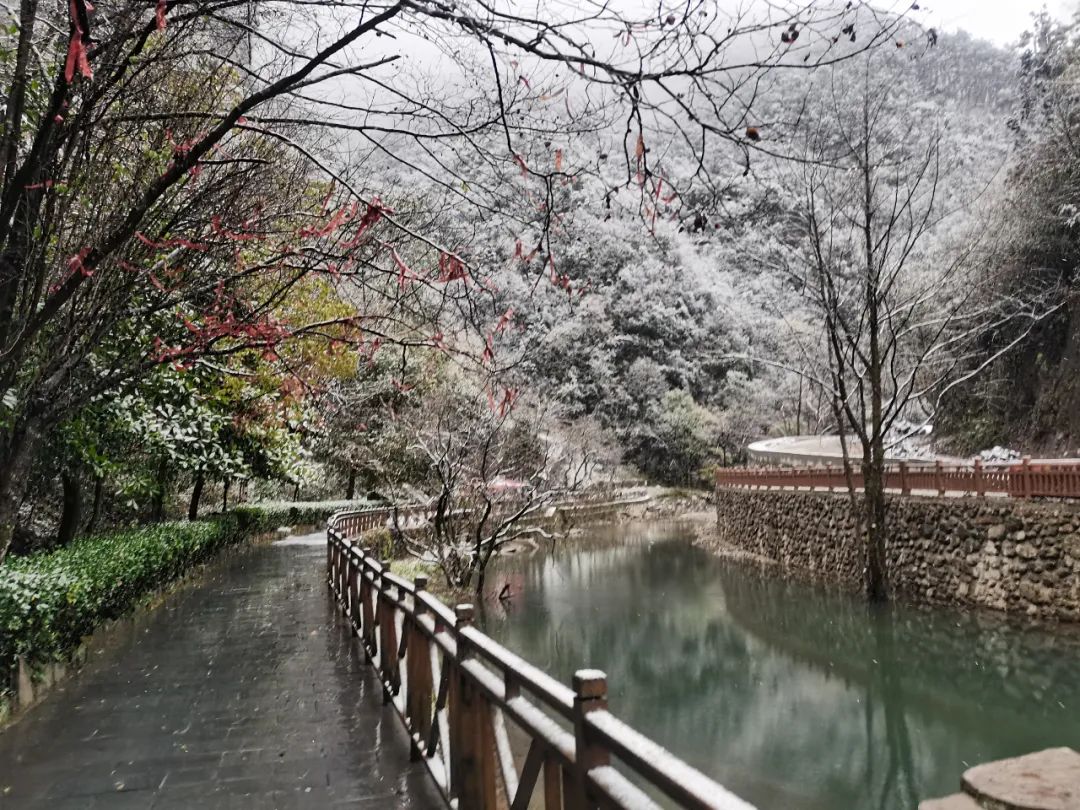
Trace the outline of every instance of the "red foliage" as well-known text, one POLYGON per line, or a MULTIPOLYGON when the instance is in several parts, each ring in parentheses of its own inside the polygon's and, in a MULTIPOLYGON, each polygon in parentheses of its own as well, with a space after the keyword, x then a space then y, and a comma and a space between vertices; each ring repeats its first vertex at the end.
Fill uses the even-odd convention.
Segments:
POLYGON ((514 405, 520 394, 520 392, 515 389, 506 388, 503 397, 499 404, 498 412, 500 416, 505 416, 508 412, 512 410, 514 405))
POLYGON ((416 274, 407 264, 397 251, 395 247, 385 242, 380 242, 381 246, 390 251, 392 259, 398 270, 398 279, 399 289, 404 289, 408 280, 417 278, 416 274))
POLYGON ((360 218, 357 230, 352 239, 344 244, 345 249, 350 249, 360 244, 366 232, 377 223, 384 215, 392 213, 392 210, 382 205, 378 198, 374 198, 368 205, 364 215, 360 218))
POLYGON ((439 273, 438 280, 441 282, 448 282, 456 280, 467 279, 468 275, 464 263, 458 256, 444 252, 440 252, 438 263, 439 273))
POLYGON ((89 32, 85 30, 82 20, 92 7, 85 3, 81 4, 82 15, 80 15, 80 0, 69 0, 69 11, 72 29, 69 41, 64 73, 65 81, 69 83, 74 79, 76 68, 84 78, 93 79, 93 73, 88 63, 86 46, 89 39, 89 32))
POLYGON ((502 333, 512 322, 514 315, 514 307, 509 307, 500 318, 494 330, 495 334, 502 333))
POLYGON ((260 234, 232 231, 225 228, 222 224, 220 215, 214 215, 212 218, 212 227, 215 233, 233 241, 244 241, 261 240, 266 238, 260 234))
POLYGON ((342 206, 326 224, 322 227, 312 226, 306 226, 299 231, 300 237, 319 236, 325 236, 331 234, 343 225, 355 218, 358 208, 358 203, 354 201, 350 206, 342 206))
POLYGON ((83 263, 91 251, 91 247, 84 247, 75 255, 69 258, 67 265, 69 272, 69 277, 79 272, 83 277, 90 278, 93 274, 93 270, 83 263))
POLYGON ((557 273, 553 258, 549 253, 548 261, 549 267, 549 276, 551 283, 563 289, 570 295, 572 294, 572 287, 570 279, 567 274, 561 274, 557 273))

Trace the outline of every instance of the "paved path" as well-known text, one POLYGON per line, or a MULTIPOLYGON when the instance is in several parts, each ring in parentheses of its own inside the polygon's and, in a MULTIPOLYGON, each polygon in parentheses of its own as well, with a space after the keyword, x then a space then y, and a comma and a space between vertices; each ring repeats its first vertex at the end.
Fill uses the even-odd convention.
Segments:
POLYGON ((229 555, 213 565, 204 577, 167 598, 163 604, 92 650, 89 666, 0 735, 0 809, 75 810, 143 808, 355 808, 415 810, 442 807, 421 763, 409 763, 407 740, 390 708, 383 708, 379 687, 329 600, 325 583, 325 541, 320 534, 299 542, 262 546, 229 555))
MULTIPOLYGON (((839 437, 835 435, 805 435, 780 437, 760 440, 746 446, 750 460, 765 464, 789 466, 804 466, 808 464, 826 463, 841 464, 843 453, 839 437)), ((925 437, 918 437, 908 440, 909 450, 921 446, 928 451, 921 455, 903 455, 893 449, 887 452, 886 460, 893 463, 905 460, 911 463, 932 463, 937 459, 946 464, 960 464, 971 462, 970 458, 931 453, 925 437)), ((855 437, 850 437, 848 444, 849 457, 860 460, 862 454, 861 446, 855 437)))

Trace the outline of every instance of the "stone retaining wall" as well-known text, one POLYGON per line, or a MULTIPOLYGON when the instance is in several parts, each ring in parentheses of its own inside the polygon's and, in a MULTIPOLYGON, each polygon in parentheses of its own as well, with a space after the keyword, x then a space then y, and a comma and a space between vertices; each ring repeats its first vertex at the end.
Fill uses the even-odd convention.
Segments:
MULTIPOLYGON (((1073 505, 976 498, 924 498, 892 496, 889 500, 889 538, 887 552, 891 594, 910 602, 976 605, 1043 618, 1080 621, 1080 508, 1073 505)), ((750 553, 806 575, 858 588, 863 583, 863 539, 856 534, 849 495, 819 492, 726 490, 717 492, 717 544, 750 553)))

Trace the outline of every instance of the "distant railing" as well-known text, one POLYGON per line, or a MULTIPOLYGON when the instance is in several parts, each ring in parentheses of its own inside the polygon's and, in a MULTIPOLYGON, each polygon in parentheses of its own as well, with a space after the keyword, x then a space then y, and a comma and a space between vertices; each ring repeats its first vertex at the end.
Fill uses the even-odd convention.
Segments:
POLYGON ((413 757, 423 760, 448 805, 464 810, 526 810, 541 784, 544 810, 584 810, 588 808, 659 808, 663 796, 681 808, 754 809, 748 804, 615 717, 607 708, 607 681, 602 671, 583 669, 574 674, 571 689, 517 656, 473 626, 473 605, 458 605, 453 611, 426 591, 427 578, 419 575, 412 583, 389 572, 389 564, 373 558, 356 542, 363 531, 387 524, 392 508, 337 514, 328 525, 329 584, 382 682, 386 702, 392 703, 410 736, 413 757))
MULTIPOLYGON (((1004 464, 984 465, 978 458, 970 464, 918 463, 901 462, 886 467, 884 487, 906 495, 920 491, 943 495, 950 494, 977 495, 997 494, 1020 498, 1042 497, 1065 498, 1080 498, 1080 460, 1044 460, 1036 461, 1026 458, 1019 462, 1004 464)), ((715 473, 717 488, 784 489, 809 489, 848 490, 848 480, 842 465, 827 465, 797 468, 722 468, 715 473)), ((852 485, 856 490, 864 487, 863 476, 857 460, 852 468, 852 485)))

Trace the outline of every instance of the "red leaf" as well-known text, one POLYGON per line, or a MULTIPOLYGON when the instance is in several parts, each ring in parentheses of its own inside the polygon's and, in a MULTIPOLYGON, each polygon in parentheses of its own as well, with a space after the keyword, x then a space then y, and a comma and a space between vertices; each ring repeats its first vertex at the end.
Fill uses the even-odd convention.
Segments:
POLYGON ((438 280, 441 282, 448 282, 456 280, 467 279, 467 273, 464 263, 460 258, 453 254, 441 252, 438 260, 439 274, 438 280))
POLYGON ((72 31, 69 41, 64 74, 66 82, 70 83, 73 80, 76 68, 84 78, 92 79, 93 74, 88 62, 84 37, 88 36, 81 26, 75 0, 69 0, 69 10, 71 21, 72 31))
POLYGON ((514 316, 514 307, 509 307, 500 318, 494 330, 496 334, 501 333, 510 325, 514 316))
POLYGON ((68 263, 68 267, 71 274, 79 273, 84 277, 91 277, 94 271, 83 263, 91 251, 91 247, 84 247, 75 255, 69 258, 68 263))

